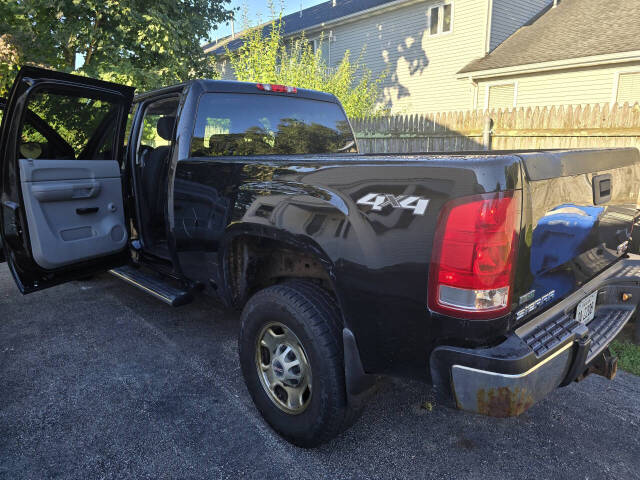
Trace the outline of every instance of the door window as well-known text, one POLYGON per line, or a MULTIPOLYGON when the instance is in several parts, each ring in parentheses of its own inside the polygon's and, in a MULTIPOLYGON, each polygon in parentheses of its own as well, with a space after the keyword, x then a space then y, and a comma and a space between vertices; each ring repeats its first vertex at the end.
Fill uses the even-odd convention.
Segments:
POLYGON ((26 118, 20 133, 20 143, 18 151, 21 158, 44 159, 74 159, 78 160, 97 159, 113 159, 119 106, 104 100, 49 92, 41 92, 30 96, 26 118))
POLYGON ((140 139, 140 146, 153 149, 170 146, 172 137, 178 103, 178 98, 169 98, 154 102, 147 106, 145 111, 140 139))

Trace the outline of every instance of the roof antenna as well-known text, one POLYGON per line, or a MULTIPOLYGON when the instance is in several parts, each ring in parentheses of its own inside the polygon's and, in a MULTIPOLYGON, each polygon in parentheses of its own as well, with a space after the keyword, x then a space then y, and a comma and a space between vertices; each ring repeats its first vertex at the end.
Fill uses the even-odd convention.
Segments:
POLYGON ((302 12, 303 8, 303 3, 301 0, 300 4, 300 8, 299 15, 301 17, 303 16, 302 12))

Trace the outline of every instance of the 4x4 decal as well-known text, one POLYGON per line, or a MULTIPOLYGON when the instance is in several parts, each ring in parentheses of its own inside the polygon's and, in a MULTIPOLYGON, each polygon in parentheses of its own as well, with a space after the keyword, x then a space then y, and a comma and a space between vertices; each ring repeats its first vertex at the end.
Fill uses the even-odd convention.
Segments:
POLYGON ((357 205, 362 205, 371 206, 371 210, 376 211, 381 211, 384 207, 389 206, 396 209, 404 209, 413 211, 413 215, 424 215, 429 204, 429 200, 418 196, 400 195, 398 196, 391 194, 369 193, 357 201, 357 205))

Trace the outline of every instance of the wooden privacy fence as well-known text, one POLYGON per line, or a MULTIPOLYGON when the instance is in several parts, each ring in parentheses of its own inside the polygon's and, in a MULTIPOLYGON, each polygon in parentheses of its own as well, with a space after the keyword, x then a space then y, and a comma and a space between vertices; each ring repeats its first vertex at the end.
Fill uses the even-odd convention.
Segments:
POLYGON ((640 148, 640 104, 604 104, 524 108, 484 111, 445 112, 421 115, 403 115, 351 120, 359 144, 362 153, 393 153, 470 151, 475 150, 499 150, 634 147, 640 148))

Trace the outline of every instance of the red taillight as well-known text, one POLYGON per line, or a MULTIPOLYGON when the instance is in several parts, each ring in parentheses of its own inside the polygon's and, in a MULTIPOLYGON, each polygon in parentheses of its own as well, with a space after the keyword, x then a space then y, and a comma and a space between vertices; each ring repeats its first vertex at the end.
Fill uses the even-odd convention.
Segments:
POLYGON ((298 89, 295 87, 276 84, 265 84, 259 83, 256 85, 259 90, 270 92, 296 94, 298 89))
POLYGON ((461 198, 451 201, 443 207, 436 230, 429 277, 429 307, 434 311, 452 316, 477 319, 496 318, 509 312, 511 302, 513 273, 515 269, 516 254, 520 222, 521 195, 519 191, 508 191, 461 198))

